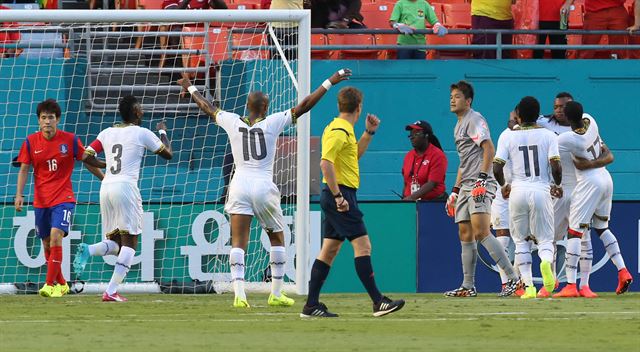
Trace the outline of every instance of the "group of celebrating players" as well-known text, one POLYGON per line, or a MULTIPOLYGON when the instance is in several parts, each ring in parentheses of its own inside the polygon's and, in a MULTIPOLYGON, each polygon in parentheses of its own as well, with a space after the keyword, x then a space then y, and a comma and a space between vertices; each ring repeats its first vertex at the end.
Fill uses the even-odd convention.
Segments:
MULTIPOLYGON (((588 287, 592 253, 589 229, 594 228, 619 272, 616 293, 623 294, 632 282, 615 237, 608 227, 613 191, 612 180, 605 166, 613 161, 613 155, 600 138, 597 124, 568 93, 557 94, 553 116, 540 117, 540 103, 533 97, 524 97, 511 115, 507 129, 501 135, 495 152, 485 118, 471 108, 474 96, 473 87, 464 80, 451 85, 450 109, 459 118, 453 135, 460 160, 455 186, 446 203, 446 212, 458 222, 462 251, 463 281, 461 287, 444 293, 450 297, 476 297, 475 274, 478 241, 485 247, 499 267, 503 285, 499 296, 518 294, 523 298, 548 297, 558 286, 556 275, 556 242, 567 236, 566 263, 567 285, 553 297, 597 297, 588 287), (537 245, 544 287, 538 292, 532 282, 532 244, 537 245), (506 249, 511 239, 515 242, 515 265, 510 262, 506 249), (580 290, 576 286, 578 261, 581 269, 580 290), (492 224, 497 237, 489 232, 492 224)), ((93 245, 79 244, 73 264, 76 275, 82 275, 90 256, 118 255, 113 275, 101 300, 120 302, 128 300, 116 291, 129 271, 142 229, 142 202, 137 183, 145 150, 151 151, 165 159, 171 159, 173 154, 165 123, 157 124, 158 135, 141 126, 143 110, 135 96, 125 96, 118 104, 123 123, 104 129, 86 149, 76 135, 57 129, 61 114, 60 106, 50 98, 36 107, 40 131, 28 136, 21 147, 17 161, 21 163, 15 200, 15 209, 21 212, 24 202, 23 193, 30 167, 34 169, 34 203, 37 235, 42 240, 47 266, 46 282, 38 292, 45 297, 62 297, 70 289, 61 271, 62 239, 69 232, 75 205, 71 176, 75 160, 81 160, 92 174, 101 180, 100 207, 104 240, 93 245), (104 162, 95 156, 104 152, 104 162)), ((236 308, 250 308, 244 289, 244 261, 253 215, 257 218, 270 240, 271 293, 267 305, 290 307, 295 302, 282 291, 286 259, 280 193, 272 179, 277 138, 285 128, 311 109, 333 85, 349 79, 352 71, 344 69, 335 73, 294 108, 267 116, 269 101, 265 93, 253 92, 248 95, 246 117, 223 111, 202 96, 186 74, 178 82, 208 116, 228 134, 235 166, 225 210, 230 215, 232 246, 229 256, 236 308)), ((339 115, 326 128, 323 135, 322 168, 325 185, 321 199, 324 214, 322 250, 312 267, 308 298, 301 317, 335 317, 319 299, 321 287, 344 240, 348 239, 354 247, 356 270, 373 303, 373 316, 382 316, 401 309, 406 302, 383 296, 376 286, 371 263, 371 246, 357 202, 356 191, 359 185, 359 161, 381 122, 375 115, 367 115, 365 132, 356 140, 353 129, 362 111, 362 93, 354 87, 345 87, 338 94, 339 115)))
POLYGON ((618 284, 615 293, 622 294, 628 290, 632 277, 626 267, 616 238, 609 228, 613 191, 612 179, 605 166, 613 161, 613 156, 600 137, 597 123, 569 93, 559 93, 554 100, 554 114, 540 117, 540 103, 531 96, 523 97, 510 116, 507 129, 500 135, 496 151, 491 140, 488 125, 483 116, 471 108, 474 96, 473 87, 467 82, 461 81, 451 85, 451 111, 459 117, 453 134, 460 160, 456 182, 446 204, 447 215, 454 217, 458 225, 462 251, 463 282, 459 288, 444 293, 447 297, 473 297, 477 295, 474 285, 478 240, 485 247, 498 266, 502 282, 501 297, 516 294, 524 299, 549 297, 559 285, 556 264, 557 253, 556 244, 567 236, 565 267, 567 285, 552 297, 598 297, 589 287, 589 276, 593 259, 590 230, 595 229, 609 257, 618 269, 618 284), (531 253, 533 245, 537 246, 543 286, 538 292, 533 282, 531 253), (511 239, 516 244, 514 265, 509 261, 507 253, 511 239), (577 286, 578 261, 580 265, 580 287, 577 286), (491 226, 496 231, 496 238, 490 233, 491 226))

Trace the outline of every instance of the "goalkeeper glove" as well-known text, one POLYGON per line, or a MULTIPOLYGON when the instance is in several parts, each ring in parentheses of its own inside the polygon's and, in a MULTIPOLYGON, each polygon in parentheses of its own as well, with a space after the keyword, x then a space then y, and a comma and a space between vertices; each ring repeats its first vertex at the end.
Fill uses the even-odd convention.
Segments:
POLYGON ((445 208, 446 212, 449 217, 454 217, 455 215, 456 204, 458 196, 459 191, 459 187, 454 187, 447 200, 445 208))
POLYGON ((414 28, 408 25, 401 23, 395 23, 393 26, 393 27, 403 34, 407 35, 409 34, 413 34, 414 30, 414 28))
POLYGON ((443 25, 438 22, 432 28, 434 34, 436 34, 441 37, 446 35, 448 32, 448 30, 443 25))
POLYGON ((481 172, 480 173, 478 177, 471 192, 471 195, 476 203, 480 203, 483 202, 486 195, 487 190, 486 188, 487 180, 488 176, 487 173, 481 172))

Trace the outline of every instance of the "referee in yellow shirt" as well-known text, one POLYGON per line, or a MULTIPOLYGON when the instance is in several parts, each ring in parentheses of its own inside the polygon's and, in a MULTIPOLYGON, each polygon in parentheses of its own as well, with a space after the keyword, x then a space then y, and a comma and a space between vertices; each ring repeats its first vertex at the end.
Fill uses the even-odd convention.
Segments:
POLYGON ((322 248, 312 267, 307 301, 300 316, 304 318, 311 317, 337 317, 338 315, 328 311, 327 307, 319 301, 320 292, 330 270, 331 266, 345 239, 351 242, 354 250, 356 271, 373 302, 373 316, 382 316, 401 309, 405 304, 404 300, 392 300, 381 294, 375 283, 371 259, 371 244, 363 219, 363 214, 358 207, 356 194, 360 181, 358 160, 366 150, 381 121, 375 115, 367 114, 365 133, 356 141, 354 127, 361 113, 363 97, 361 91, 353 87, 344 87, 338 94, 339 115, 325 128, 322 138, 322 158, 320 166, 324 176, 323 180, 325 184, 321 193, 320 202, 324 214, 323 227, 323 241, 322 248))

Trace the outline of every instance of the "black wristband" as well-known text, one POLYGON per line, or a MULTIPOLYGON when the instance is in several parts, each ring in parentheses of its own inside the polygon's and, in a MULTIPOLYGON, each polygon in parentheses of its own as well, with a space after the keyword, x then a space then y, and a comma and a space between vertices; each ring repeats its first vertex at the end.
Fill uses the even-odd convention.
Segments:
POLYGON ((333 198, 338 198, 343 197, 342 193, 341 192, 337 192, 339 193, 332 195, 335 197, 333 198))
POLYGON ((481 179, 486 180, 488 178, 488 174, 484 172, 480 172, 478 178, 481 179))
POLYGON ((452 192, 450 193, 459 193, 460 189, 460 188, 455 186, 452 188, 452 192))
POLYGON ((368 134, 372 136, 375 135, 376 132, 375 131, 371 131, 367 129, 365 129, 365 132, 368 134))

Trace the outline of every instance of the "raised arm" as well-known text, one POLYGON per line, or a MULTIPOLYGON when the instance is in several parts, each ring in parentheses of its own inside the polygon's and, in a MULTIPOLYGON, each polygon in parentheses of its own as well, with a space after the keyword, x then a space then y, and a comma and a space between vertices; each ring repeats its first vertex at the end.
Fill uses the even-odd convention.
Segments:
POLYGON ((351 69, 342 69, 335 73, 326 80, 312 93, 303 99, 294 109, 295 116, 299 118, 301 116, 313 108, 317 103, 333 85, 340 83, 341 81, 348 80, 351 75, 351 69))
POLYGON ((194 101, 202 111, 212 118, 215 123, 216 121, 216 114, 220 109, 214 105, 203 96, 191 82, 188 75, 186 73, 182 73, 182 78, 177 81, 177 83, 190 93, 194 101))
POLYGON ((360 159, 367 149, 370 142, 373 136, 378 128, 380 123, 380 119, 375 115, 371 114, 367 114, 365 126, 365 130, 362 135, 358 141, 358 159, 360 159))

